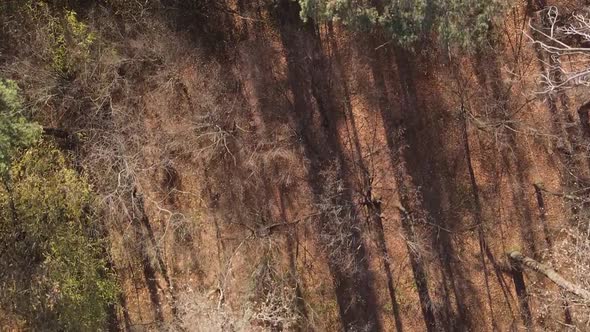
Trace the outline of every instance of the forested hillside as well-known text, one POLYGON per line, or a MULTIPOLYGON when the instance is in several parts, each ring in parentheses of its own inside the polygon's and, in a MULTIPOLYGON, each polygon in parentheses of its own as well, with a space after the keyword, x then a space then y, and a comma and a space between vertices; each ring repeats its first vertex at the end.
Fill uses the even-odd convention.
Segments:
POLYGON ((88 0, 0 0, 0 331, 590 331, 590 7, 582 0, 88 0))

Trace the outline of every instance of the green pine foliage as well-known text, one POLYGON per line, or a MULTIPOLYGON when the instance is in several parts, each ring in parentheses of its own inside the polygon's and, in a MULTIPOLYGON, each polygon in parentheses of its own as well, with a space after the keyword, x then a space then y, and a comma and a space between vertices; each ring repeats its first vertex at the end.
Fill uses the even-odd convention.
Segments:
POLYGON ((376 6, 373 2, 358 0, 298 0, 301 10, 300 15, 304 21, 311 19, 318 21, 338 21, 355 29, 370 29, 374 27, 381 27, 389 34, 394 41, 403 46, 410 47, 419 40, 433 33, 437 40, 445 45, 453 45, 469 50, 481 44, 485 39, 494 19, 501 12, 500 0, 441 0, 437 1, 415 0, 384 0, 380 6, 376 6))
POLYGON ((446 0, 437 2, 437 16, 436 31, 440 39, 446 44, 455 44, 464 49, 469 50, 481 45, 485 42, 495 18, 499 17, 502 12, 502 3, 498 0, 446 0))

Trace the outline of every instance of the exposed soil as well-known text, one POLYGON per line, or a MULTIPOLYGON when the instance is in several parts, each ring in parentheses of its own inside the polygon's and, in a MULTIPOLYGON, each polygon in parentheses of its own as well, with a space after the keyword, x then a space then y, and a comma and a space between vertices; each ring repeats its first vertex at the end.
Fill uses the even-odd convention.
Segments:
POLYGON ((272 5, 238 0, 229 2, 215 17, 193 17, 187 12, 157 18, 172 41, 129 39, 129 67, 119 66, 119 79, 128 81, 111 100, 113 109, 121 110, 126 128, 116 131, 127 150, 116 147, 133 162, 116 169, 133 169, 133 190, 123 195, 134 205, 120 204, 119 217, 108 223, 114 269, 124 290, 117 313, 118 328, 131 331, 160 330, 180 324, 187 330, 198 329, 200 323, 233 316, 236 331, 244 319, 260 330, 379 331, 486 331, 559 330, 561 321, 572 322, 572 313, 564 309, 548 316, 539 309, 543 302, 531 294, 531 285, 555 287, 536 275, 512 269, 505 254, 514 248, 542 262, 550 260, 554 244, 562 239, 560 231, 574 213, 553 192, 565 192, 579 182, 564 171, 572 167, 588 171, 587 159, 571 157, 580 139, 589 133, 586 95, 565 95, 554 100, 532 97, 545 58, 518 33, 535 13, 530 4, 514 4, 502 26, 491 32, 503 36, 494 50, 481 50, 451 60, 447 51, 428 45, 412 51, 401 49, 379 34, 355 34, 337 25, 302 23, 296 2, 284 0, 272 5), (277 322, 246 314, 266 306, 272 297, 274 314, 296 315, 298 319, 277 322), (158 62, 140 52, 153 50, 158 62), (183 46, 167 51, 174 42, 183 46))

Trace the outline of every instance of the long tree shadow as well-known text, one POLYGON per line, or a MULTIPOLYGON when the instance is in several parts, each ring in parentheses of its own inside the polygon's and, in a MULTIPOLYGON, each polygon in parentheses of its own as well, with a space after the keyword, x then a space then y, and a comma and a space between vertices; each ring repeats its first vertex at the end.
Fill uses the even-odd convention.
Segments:
POLYGON ((177 313, 177 303, 176 294, 174 293, 171 278, 168 269, 157 242, 147 214, 145 210, 143 195, 134 188, 133 197, 135 202, 134 219, 134 223, 141 228, 142 237, 139 242, 144 246, 142 253, 142 260, 143 272, 150 296, 150 299, 154 307, 155 316, 158 321, 164 321, 162 303, 158 291, 161 289, 157 281, 157 271, 154 267, 154 263, 150 259, 148 255, 149 251, 145 245, 147 240, 154 252, 155 258, 160 270, 161 274, 166 282, 167 288, 171 298, 169 304, 173 315, 176 317, 177 313))
MULTIPOLYGON (((481 189, 476 174, 474 163, 474 158, 478 157, 485 162, 488 166, 483 168, 485 172, 492 174, 498 174, 495 165, 496 154, 490 154, 486 153, 482 155, 481 151, 487 151, 484 141, 477 130, 474 134, 476 139, 475 143, 480 145, 479 150, 480 154, 472 154, 471 128, 475 129, 478 126, 472 126, 470 117, 473 110, 469 109, 472 105, 471 98, 468 92, 469 80, 464 77, 458 65, 451 64, 452 75, 457 85, 455 93, 459 99, 458 104, 463 149, 471 190, 471 199, 472 203, 469 209, 473 217, 475 223, 474 227, 477 231, 480 252, 479 257, 480 264, 483 269, 485 285, 490 313, 490 317, 492 317, 492 327, 495 331, 499 329, 496 322, 492 294, 490 286, 490 272, 488 268, 488 259, 504 296, 505 304, 512 314, 511 297, 508 285, 504 277, 505 268, 495 257, 488 243, 487 231, 491 228, 496 217, 488 221, 484 215, 484 209, 487 199, 481 189)), ((497 186, 496 188, 496 195, 498 195, 497 186)))
MULTIPOLYGON (((308 312, 305 303, 305 299, 303 293, 303 287, 299 280, 299 275, 297 267, 297 262, 299 254, 299 236, 296 229, 293 231, 287 233, 286 241, 288 258, 289 262, 290 281, 295 287, 295 293, 296 297, 295 301, 295 305, 300 315, 306 320, 308 319, 308 312)), ((288 198, 285 188, 279 188, 278 193, 279 214, 283 223, 287 223, 288 218, 287 213, 288 198)))
MULTIPOLYGON (((394 170, 396 186, 399 194, 401 223, 406 241, 410 263, 419 298, 420 306, 427 331, 436 331, 438 325, 428 284, 427 270, 419 253, 411 247, 411 243, 416 243, 418 239, 415 231, 416 201, 412 194, 411 185, 407 181, 409 177, 404 162, 398 152, 402 151, 404 143, 400 139, 399 133, 403 122, 399 115, 394 113, 391 106, 393 102, 389 98, 387 90, 385 74, 388 70, 383 65, 385 58, 378 52, 373 52, 369 57, 368 61, 373 79, 374 89, 378 97, 377 105, 386 134, 386 143, 389 150, 390 161, 394 170)), ((374 47, 373 43, 369 45, 362 45, 363 49, 374 47)), ((451 308, 451 304, 448 300, 444 308, 451 308)), ((445 300, 451 298, 445 295, 445 300)))
MULTIPOLYGON (((281 1, 274 13, 277 21, 282 43, 286 53, 288 82, 293 96, 293 121, 304 149, 304 153, 310 164, 309 168, 308 179, 315 200, 318 204, 330 193, 325 190, 330 186, 327 174, 336 162, 336 179, 345 183, 345 189, 336 197, 330 198, 330 204, 337 206, 348 205, 352 200, 351 186, 347 184, 349 173, 344 157, 344 152, 337 134, 338 123, 342 120, 331 89, 326 80, 327 70, 325 57, 322 53, 319 38, 312 23, 303 24, 300 19, 298 6, 289 1, 281 1)), ((343 216, 347 221, 336 228, 327 215, 320 217, 318 228, 320 236, 337 237, 343 234, 349 239, 345 245, 338 247, 339 253, 328 253, 328 266, 333 279, 342 322, 345 330, 380 330, 380 323, 377 318, 375 296, 371 281, 372 277, 368 267, 365 251, 360 232, 356 209, 352 208, 350 216, 343 216), (352 271, 343 267, 340 257, 352 260, 355 267, 352 271)))
MULTIPOLYGON (((387 143, 391 153, 391 159, 396 171, 396 175, 402 208, 407 211, 402 212, 402 225, 411 240, 412 229, 417 226, 407 221, 418 220, 434 225, 437 229, 433 232, 432 241, 439 260, 444 305, 438 313, 433 310, 427 284, 427 271, 419 260, 411 257, 415 280, 418 287, 422 311, 428 328, 433 330, 435 326, 447 330, 461 330, 470 329, 477 320, 475 314, 481 306, 473 285, 463 273, 461 265, 456 259, 451 233, 458 225, 453 220, 453 214, 445 205, 445 199, 452 207, 454 196, 462 189, 457 185, 465 181, 454 170, 462 164, 462 154, 448 148, 446 140, 452 139, 448 132, 452 126, 451 119, 443 114, 441 105, 424 105, 419 103, 417 88, 413 78, 417 75, 410 54, 398 47, 383 47, 373 55, 370 62, 376 87, 379 91, 380 97, 378 105, 387 135, 387 143), (391 105, 395 102, 389 98, 386 86, 394 86, 396 81, 401 94, 401 109, 396 113, 391 105), (394 57, 397 76, 392 74, 390 61, 394 57), (456 313, 451 302, 451 297, 455 299, 456 313), (398 154, 402 150, 403 158, 398 154)), ((436 104, 440 97, 430 94, 425 99, 436 104)))
MULTIPOLYGON (((391 302, 396 330, 399 332, 403 331, 403 324, 393 278, 393 273, 390 261, 390 256, 385 237, 382 214, 382 203, 380 199, 374 196, 372 179, 376 176, 366 164, 362 153, 362 149, 358 133, 357 124, 352 109, 351 96, 346 78, 344 75, 344 68, 342 62, 342 56, 333 30, 333 26, 330 22, 328 40, 334 59, 334 69, 343 99, 342 103, 347 120, 346 127, 346 131, 351 142, 351 147, 353 156, 353 164, 357 169, 353 170, 359 178, 356 190, 362 194, 362 203, 365 207, 370 221, 369 231, 375 234, 375 241, 380 252, 381 260, 386 277, 386 281, 391 302)), ((429 326, 436 324, 426 324, 429 326)))
MULTIPOLYGON (((541 250, 552 250, 553 235, 548 228, 545 211, 545 206, 539 184, 533 183, 528 177, 528 169, 534 161, 529 161, 526 157, 525 148, 521 146, 517 135, 518 123, 514 127, 508 126, 512 129, 501 135, 505 138, 503 144, 509 148, 500 150, 503 172, 507 172, 510 182, 513 207, 520 229, 521 242, 535 259, 540 259, 541 250), (532 211, 532 192, 527 192, 525 188, 534 189, 539 215, 537 219, 532 211), (537 243, 537 233, 536 229, 540 229, 543 234, 544 243, 537 243), (536 218, 541 225, 535 225, 536 218)), ((491 117, 494 121, 516 122, 509 112, 512 95, 511 86, 502 79, 500 60, 495 52, 488 50, 479 50, 475 60, 476 75, 480 85, 486 91, 490 91, 487 96, 492 100, 490 104, 495 105, 491 117)), ((564 116, 571 116, 567 110, 567 99, 559 98, 564 108, 563 112, 559 111, 556 98, 550 96, 545 100, 551 115, 551 124, 553 132, 561 139, 564 147, 558 154, 559 164, 576 169, 586 169, 573 155, 577 148, 575 138, 580 136, 577 128, 568 130, 564 127, 564 116)), ((509 270, 513 279, 520 308, 521 320, 528 330, 534 329, 534 322, 531 315, 531 311, 525 283, 520 270, 509 270)), ((561 184, 566 186, 580 179, 570 177, 565 171, 565 176, 560 177, 561 184)), ((545 1, 541 0, 534 4, 529 0, 528 16, 532 15, 531 9, 536 7, 545 5, 545 1)), ((543 72, 545 65, 540 49, 536 48, 536 55, 543 72)), ((567 318, 569 311, 566 304, 565 313, 567 318)), ((559 169, 558 165, 554 162, 553 166, 559 169)), ((573 122, 570 118, 566 122, 573 122)), ((542 320, 538 323, 544 324, 542 320)))
MULTIPOLYGON (((535 240, 535 235, 532 227, 533 214, 531 210, 530 205, 526 198, 528 196, 524 188, 529 188, 526 171, 529 166, 528 160, 524 157, 525 153, 518 143, 514 130, 507 130, 504 143, 510 148, 504 150, 501 156, 503 164, 504 170, 509 175, 512 194, 513 206, 517 216, 520 228, 522 241, 530 251, 534 257, 538 258, 539 253, 535 240)), ((480 51, 475 60, 476 75, 480 84, 485 91, 491 91, 490 96, 493 105, 495 106, 491 115, 492 119, 500 121, 510 121, 509 108, 510 88, 504 85, 502 79, 499 60, 494 52, 484 52, 480 51), (483 60, 485 57, 485 65, 483 60)))
MULTIPOLYGON (((272 31, 268 31, 264 21, 261 4, 254 2, 247 2, 240 0, 238 4, 238 12, 245 17, 255 17, 255 19, 244 21, 241 29, 244 36, 236 48, 242 96, 250 105, 250 120, 255 130, 257 138, 265 144, 275 146, 266 148, 284 149, 291 151, 293 140, 283 132, 289 123, 288 111, 293 107, 288 96, 289 83, 280 78, 275 68, 280 67, 282 54, 280 49, 271 46, 273 39, 272 31)), ((292 165, 280 160, 266 166, 262 165, 259 173, 264 182, 262 190, 265 194, 265 198, 261 201, 271 209, 276 208, 277 212, 272 219, 272 228, 282 223, 284 227, 279 228, 284 236, 286 248, 283 253, 287 256, 289 270, 288 281, 295 290, 295 309, 301 317, 298 328, 305 330, 309 321, 308 312, 304 295, 304 287, 299 276, 303 273, 298 270, 298 263, 300 242, 297 225, 292 223, 290 211, 293 211, 292 195, 296 190, 296 185, 287 185, 280 180, 292 165)), ((273 151, 266 151, 269 155, 273 151)))

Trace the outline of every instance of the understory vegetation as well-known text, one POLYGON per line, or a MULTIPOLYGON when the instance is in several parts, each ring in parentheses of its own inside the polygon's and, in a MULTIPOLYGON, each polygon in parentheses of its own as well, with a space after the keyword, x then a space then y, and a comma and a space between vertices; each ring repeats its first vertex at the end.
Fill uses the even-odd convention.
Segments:
POLYGON ((583 1, 427 0, 141 0, 3 0, 0 6, 0 330, 69 331, 460 331, 511 330, 587 331, 590 326, 590 104, 589 93, 590 13, 583 1))
POLYGON ((1 320, 1 324, 14 324, 18 327, 55 330, 95 330, 103 327, 107 317, 107 307, 115 303, 118 290, 111 271, 107 265, 100 221, 94 215, 94 195, 86 178, 71 167, 66 155, 49 142, 41 139, 41 126, 26 121, 23 115, 16 85, 11 81, 3 81, 0 92, 3 121, 0 139, 3 143, 2 184, 0 191, 0 238, 2 243, 0 264, 1 268, 1 303, 6 316, 1 320))

